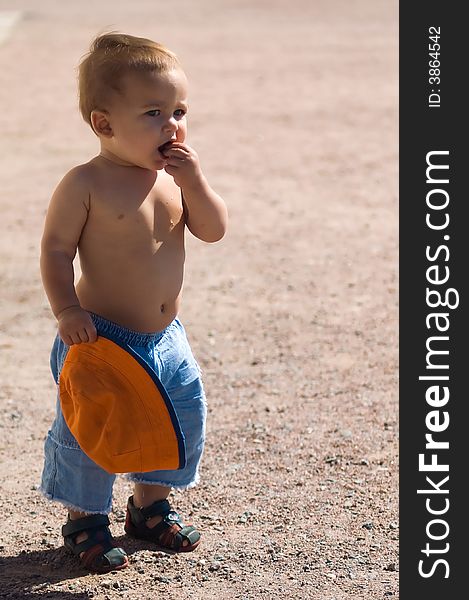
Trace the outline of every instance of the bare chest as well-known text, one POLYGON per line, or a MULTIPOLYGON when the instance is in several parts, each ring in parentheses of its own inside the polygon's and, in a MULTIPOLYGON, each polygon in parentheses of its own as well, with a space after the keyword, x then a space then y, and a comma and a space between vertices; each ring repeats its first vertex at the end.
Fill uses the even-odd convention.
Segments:
POLYGON ((182 230, 184 225, 183 207, 179 188, 172 182, 152 186, 145 182, 136 182, 132 185, 113 185, 95 192, 95 196, 91 198, 89 216, 87 227, 87 236, 94 238, 99 237, 104 242, 125 246, 139 247, 143 249, 150 246, 154 252, 161 243, 168 242, 182 230))

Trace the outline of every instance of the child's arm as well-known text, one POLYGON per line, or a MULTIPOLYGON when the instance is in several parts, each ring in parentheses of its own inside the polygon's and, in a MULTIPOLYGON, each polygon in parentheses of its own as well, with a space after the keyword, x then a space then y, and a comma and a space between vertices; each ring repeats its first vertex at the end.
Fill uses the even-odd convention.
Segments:
POLYGON ((182 190, 186 223, 191 233, 200 239, 207 242, 216 242, 224 236, 227 225, 227 209, 223 200, 209 185, 202 172, 196 152, 185 144, 178 142, 172 142, 164 152, 168 159, 165 169, 173 177, 175 182, 182 190))
POLYGON ((52 310, 58 321, 58 333, 67 345, 97 340, 96 330, 89 314, 81 306, 75 291, 73 263, 81 233, 88 217, 89 205, 89 194, 87 180, 78 166, 68 173, 59 184, 52 197, 47 213, 41 245, 41 272, 44 288, 48 297, 52 310))

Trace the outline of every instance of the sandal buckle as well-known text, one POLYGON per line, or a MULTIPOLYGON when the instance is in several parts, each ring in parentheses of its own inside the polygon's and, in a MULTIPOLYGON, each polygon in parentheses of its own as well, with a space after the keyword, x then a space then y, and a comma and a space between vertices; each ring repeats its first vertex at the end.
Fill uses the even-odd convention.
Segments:
POLYGON ((165 516, 165 521, 172 524, 178 523, 180 520, 180 516, 176 511, 170 510, 165 516))

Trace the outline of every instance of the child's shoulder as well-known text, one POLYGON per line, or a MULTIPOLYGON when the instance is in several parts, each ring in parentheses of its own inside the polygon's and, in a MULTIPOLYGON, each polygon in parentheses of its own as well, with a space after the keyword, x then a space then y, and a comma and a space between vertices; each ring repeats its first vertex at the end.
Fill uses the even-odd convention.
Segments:
POLYGON ((92 183, 94 179, 94 168, 91 160, 90 162, 78 165, 70 169, 62 178, 57 185, 54 195, 81 196, 84 194, 88 195, 92 186, 92 183))
POLYGON ((62 178, 61 182, 71 186, 75 186, 79 187, 91 184, 95 175, 96 169, 92 160, 89 162, 75 166, 68 171, 62 178))

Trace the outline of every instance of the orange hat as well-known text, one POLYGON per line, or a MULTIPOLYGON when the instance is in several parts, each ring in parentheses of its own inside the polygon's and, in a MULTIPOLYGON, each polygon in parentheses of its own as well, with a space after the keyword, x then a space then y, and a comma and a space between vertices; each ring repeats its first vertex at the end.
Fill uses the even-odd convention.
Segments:
POLYGON ((176 413, 166 390, 151 367, 135 352, 129 347, 100 335, 96 342, 73 345, 69 348, 60 376, 59 382, 61 407, 66 423, 83 451, 96 463, 110 473, 146 472, 156 470, 173 470, 185 467, 185 442, 176 413))

